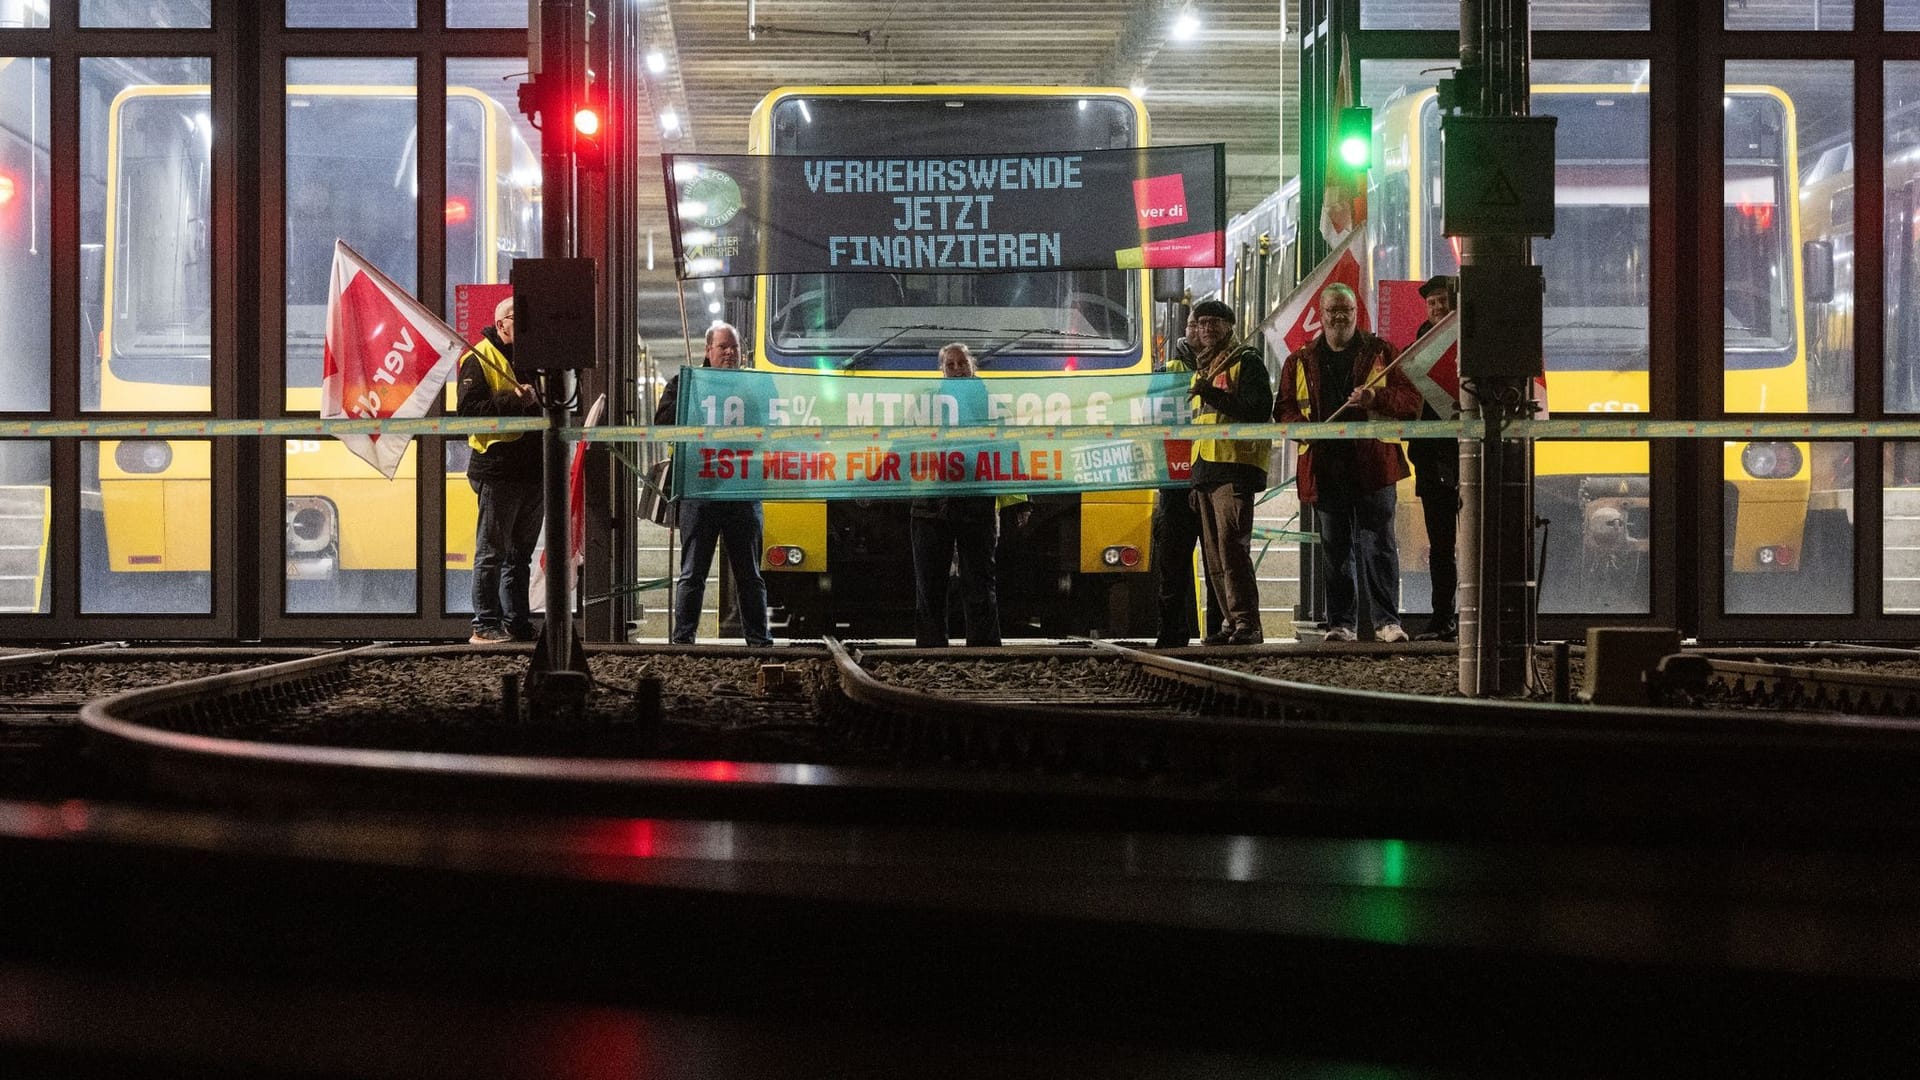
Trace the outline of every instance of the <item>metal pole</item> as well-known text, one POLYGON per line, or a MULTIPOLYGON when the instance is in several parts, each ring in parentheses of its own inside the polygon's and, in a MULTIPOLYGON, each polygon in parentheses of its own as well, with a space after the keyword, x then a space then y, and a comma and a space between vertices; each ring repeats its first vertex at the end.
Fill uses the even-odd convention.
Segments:
MULTIPOLYGON (((1488 696, 1525 693, 1532 673, 1532 450, 1529 442, 1502 438, 1508 420, 1530 414, 1530 379, 1482 376, 1462 392, 1463 414, 1482 420, 1482 439, 1461 441, 1462 510, 1458 551, 1460 566, 1460 690, 1467 695, 1488 696)), ((1461 0, 1461 72, 1475 92, 1462 104, 1470 114, 1484 116, 1527 116, 1530 109, 1530 32, 1527 0, 1461 0)), ((1532 241, 1525 236, 1461 237, 1462 266, 1530 266, 1532 241)))
MULTIPOLYGON (((547 429, 541 433, 543 500, 547 576, 542 637, 530 668, 529 688, 534 711, 544 719, 561 703, 583 707, 587 689, 583 656, 574 675, 578 651, 570 593, 571 576, 567 486, 567 449, 560 430, 569 425, 573 378, 569 370, 541 371, 541 394, 547 429)), ((543 258, 569 258, 579 253, 575 157, 570 116, 572 95, 586 84, 586 11, 583 0, 540 0, 540 62, 535 84, 542 128, 543 258)))

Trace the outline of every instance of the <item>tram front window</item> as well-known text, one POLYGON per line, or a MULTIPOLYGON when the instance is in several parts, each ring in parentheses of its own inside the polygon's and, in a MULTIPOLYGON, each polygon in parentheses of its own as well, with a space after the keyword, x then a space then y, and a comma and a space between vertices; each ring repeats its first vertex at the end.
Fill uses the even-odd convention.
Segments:
MULTIPOLYGON (((898 338, 900 348, 915 353, 915 366, 932 367, 927 340, 966 337, 987 348, 1012 342, 992 363, 998 369, 1060 368, 1071 355, 1080 369, 1099 367, 1103 355, 1124 364, 1140 339, 1138 274, 1116 270, 981 274, 921 275, 890 274, 780 275, 772 278, 768 344, 777 352, 845 355, 872 345, 908 326, 929 325, 950 329, 911 332, 898 338)), ((781 101, 773 110, 773 154, 880 156, 1035 152, 1133 146, 1136 130, 1132 104, 1114 98, 898 98, 831 95, 781 101)), ((870 366, 892 366, 877 354, 870 366)))

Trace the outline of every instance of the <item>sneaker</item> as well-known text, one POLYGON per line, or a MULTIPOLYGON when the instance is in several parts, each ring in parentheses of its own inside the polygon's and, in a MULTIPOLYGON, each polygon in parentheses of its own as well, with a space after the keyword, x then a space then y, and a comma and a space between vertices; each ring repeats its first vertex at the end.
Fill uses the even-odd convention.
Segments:
POLYGON ((510 640, 517 642, 532 642, 538 639, 538 631, 532 623, 516 625, 508 628, 507 632, 510 640))
POLYGON ((1375 630, 1375 640, 1384 643, 1400 643, 1409 641, 1409 635, 1400 624, 1390 624, 1375 630))
POLYGON ((1216 646, 1230 644, 1234 636, 1234 632, 1231 628, 1223 627, 1219 632, 1205 636, 1200 643, 1205 646, 1216 646))
POLYGON ((507 643, 513 640, 511 636, 505 629, 496 626, 476 627, 469 638, 469 645, 493 645, 507 643))
POLYGON ((1450 619, 1437 625, 1430 625, 1426 631, 1415 636, 1414 641, 1429 641, 1452 642, 1457 641, 1457 624, 1450 619))
POLYGON ((1230 645, 1253 645, 1263 643, 1264 637, 1261 629, 1248 627, 1237 630, 1231 635, 1226 643, 1230 645))
POLYGON ((1328 629, 1324 636, 1323 641, 1331 643, 1356 642, 1358 637, 1351 627, 1337 626, 1328 629))

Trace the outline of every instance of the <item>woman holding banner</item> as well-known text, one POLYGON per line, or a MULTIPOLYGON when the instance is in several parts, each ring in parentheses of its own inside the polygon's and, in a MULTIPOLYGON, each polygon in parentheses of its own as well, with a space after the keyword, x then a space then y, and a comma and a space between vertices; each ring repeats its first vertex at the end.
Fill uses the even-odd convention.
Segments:
MULTIPOLYGON (((1002 642, 998 613, 995 552, 999 512, 994 495, 915 498, 910 511, 910 535, 914 570, 916 644, 920 647, 947 647, 949 571, 957 555, 966 631, 966 644, 970 647, 999 646, 1002 642)), ((961 425, 986 422, 986 388, 978 381, 974 358, 966 345, 954 342, 941 348, 939 359, 943 379, 972 379, 971 393, 954 393, 959 402, 958 420, 961 425)))

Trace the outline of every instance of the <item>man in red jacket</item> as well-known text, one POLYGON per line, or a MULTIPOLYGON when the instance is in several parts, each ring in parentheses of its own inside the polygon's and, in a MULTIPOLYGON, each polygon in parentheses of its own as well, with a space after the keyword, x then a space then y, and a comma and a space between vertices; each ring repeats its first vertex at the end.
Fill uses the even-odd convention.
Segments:
MULTIPOLYGON (((1357 641, 1359 590, 1364 586, 1371 610, 1375 639, 1386 643, 1409 640, 1398 615, 1399 566, 1395 530, 1395 484, 1410 473, 1399 444, 1369 439, 1300 442, 1297 478, 1300 501, 1314 506, 1327 565, 1327 642, 1357 641)), ((1274 421, 1297 424, 1339 417, 1355 420, 1415 418, 1422 402, 1419 393, 1396 366, 1396 350, 1384 340, 1356 329, 1357 299, 1349 286, 1330 284, 1319 297, 1323 333, 1284 360, 1275 397, 1274 421)))

